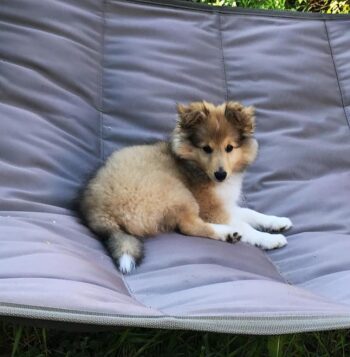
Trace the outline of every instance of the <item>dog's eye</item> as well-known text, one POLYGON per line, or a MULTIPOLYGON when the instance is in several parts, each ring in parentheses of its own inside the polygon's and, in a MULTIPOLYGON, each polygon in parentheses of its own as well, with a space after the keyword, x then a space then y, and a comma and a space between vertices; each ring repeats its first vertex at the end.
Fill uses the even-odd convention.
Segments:
POLYGON ((203 147, 203 150, 207 153, 209 154, 213 152, 213 149, 208 145, 207 145, 203 147))
POLYGON ((229 145, 226 146, 225 151, 229 153, 230 152, 233 150, 233 146, 229 144, 229 145))

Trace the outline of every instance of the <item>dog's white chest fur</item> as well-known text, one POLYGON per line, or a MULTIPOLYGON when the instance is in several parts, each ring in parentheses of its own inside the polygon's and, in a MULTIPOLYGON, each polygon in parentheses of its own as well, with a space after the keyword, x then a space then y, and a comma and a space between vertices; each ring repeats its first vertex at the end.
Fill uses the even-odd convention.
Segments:
POLYGON ((227 212, 228 212, 232 215, 238 205, 241 198, 241 192, 242 186, 243 174, 234 174, 229 178, 225 181, 217 184, 215 190, 218 197, 222 202, 227 212))

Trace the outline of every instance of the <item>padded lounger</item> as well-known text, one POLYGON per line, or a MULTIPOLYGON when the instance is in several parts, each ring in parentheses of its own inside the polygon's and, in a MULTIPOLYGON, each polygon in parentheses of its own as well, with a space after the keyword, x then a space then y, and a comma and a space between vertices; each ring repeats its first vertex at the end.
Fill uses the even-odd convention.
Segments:
POLYGON ((1 2, 0 13, 0 225, 0 316, 100 326, 138 326, 262 334, 350 327, 350 41, 350 17, 216 8, 177 2, 98 0, 65 1, 59 0, 6 0, 1 2), (242 243, 232 245, 201 238, 169 234, 149 239, 146 244, 146 258, 136 272, 126 277, 120 275, 101 244, 80 221, 75 211, 75 197, 86 179, 113 150, 126 146, 167 138, 175 123, 175 103, 202 99, 217 102, 232 99, 257 107, 257 135, 261 146, 259 158, 246 175, 244 204, 261 212, 291 217, 295 226, 288 234, 289 246, 268 253, 242 243))

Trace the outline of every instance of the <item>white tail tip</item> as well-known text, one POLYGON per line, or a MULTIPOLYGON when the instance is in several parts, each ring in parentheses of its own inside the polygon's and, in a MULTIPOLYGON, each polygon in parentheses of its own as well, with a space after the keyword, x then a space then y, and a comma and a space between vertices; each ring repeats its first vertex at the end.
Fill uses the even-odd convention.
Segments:
POLYGON ((135 267, 135 261, 133 257, 131 255, 124 253, 119 259, 119 269, 123 274, 127 274, 131 272, 135 267))

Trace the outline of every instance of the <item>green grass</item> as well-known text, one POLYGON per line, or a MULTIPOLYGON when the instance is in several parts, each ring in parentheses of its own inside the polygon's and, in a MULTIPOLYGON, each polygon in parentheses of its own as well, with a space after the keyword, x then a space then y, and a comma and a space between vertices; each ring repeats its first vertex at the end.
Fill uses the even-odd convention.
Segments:
POLYGON ((227 6, 234 7, 253 8, 279 10, 306 11, 307 12, 319 12, 333 14, 346 14, 350 13, 350 0, 187 0, 192 2, 204 3, 215 6, 227 6))
POLYGON ((8 324, 2 324, 2 331, 0 339, 0 356, 39 357, 43 356, 88 357, 99 357, 118 356, 123 357, 150 356, 154 357, 163 356, 213 357, 218 356, 232 357, 236 356, 241 357, 281 357, 328 356, 333 357, 350 355, 350 331, 334 331, 318 333, 296 334, 277 336, 247 336, 184 331, 177 331, 142 329, 120 329, 110 332, 86 333, 67 332, 30 327, 24 327, 8 324))

